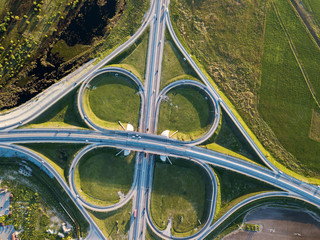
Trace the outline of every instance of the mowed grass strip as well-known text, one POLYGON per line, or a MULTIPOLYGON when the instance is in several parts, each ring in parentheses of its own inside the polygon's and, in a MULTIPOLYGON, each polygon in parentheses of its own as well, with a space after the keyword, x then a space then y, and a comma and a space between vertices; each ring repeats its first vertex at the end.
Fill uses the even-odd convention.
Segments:
POLYGON ((167 94, 168 99, 161 102, 160 107, 158 129, 158 134, 161 134, 165 130, 169 130, 173 132, 177 130, 180 131, 172 137, 185 141, 197 139, 209 130, 214 119, 214 107, 206 93, 199 89, 191 86, 186 86, 184 87, 178 87, 171 90, 167 94))
MULTIPOLYGON (((291 161, 286 162, 281 159, 277 159, 287 167, 297 173, 307 176, 320 177, 320 167, 319 163, 320 149, 320 143, 309 138, 309 133, 313 108, 317 107, 306 84, 289 44, 284 31, 280 24, 274 9, 270 7, 267 17, 267 21, 264 48, 264 53, 262 61, 261 87, 259 95, 259 110, 263 118, 272 129, 283 146, 299 160, 295 162, 291 161)), ((291 17, 292 25, 295 23, 297 25, 301 24, 296 16, 292 14, 285 17, 291 17)), ((303 37, 308 38, 308 35, 304 32, 298 32, 303 37)), ((284 6, 291 7, 289 4, 284 6)), ((318 60, 314 59, 315 63, 318 60)))
POLYGON ((118 122, 119 120, 123 123, 129 123, 133 125, 136 130, 138 126, 140 106, 141 105, 140 96, 138 92, 138 88, 132 80, 121 74, 115 77, 115 73, 103 73, 91 81, 90 85, 90 89, 86 88, 84 95, 84 107, 89 118, 94 122, 102 127, 105 127, 111 129, 120 129, 118 122))
POLYGON ((89 213, 98 226, 99 228, 107 239, 116 240, 128 239, 128 233, 130 226, 130 220, 131 214, 132 202, 130 202, 121 208, 114 211, 105 213, 99 212, 94 212, 90 210, 88 210, 89 213))
POLYGON ((134 159, 135 154, 132 153, 126 157, 122 154, 115 156, 120 150, 109 148, 100 148, 88 152, 80 161, 75 172, 75 184, 80 194, 88 201, 100 205, 112 205, 120 200, 118 193, 127 194, 131 187, 133 181, 134 167, 135 162, 134 159))
POLYGON ((44 112, 39 116, 26 125, 22 126, 22 128, 79 128, 86 129, 88 128, 81 118, 77 108, 77 90, 79 89, 74 89, 69 93, 44 112))
POLYGON ((163 59, 162 63, 161 80, 161 88, 165 87, 165 86, 174 81, 180 79, 190 79, 200 81, 197 76, 197 75, 187 61, 185 61, 183 56, 173 42, 173 40, 168 36, 170 32, 166 32, 166 37, 167 39, 164 43, 163 59))
POLYGON ((162 230, 166 228, 170 218, 172 218, 172 232, 174 235, 187 236, 197 231, 194 229, 200 226, 198 220, 202 221, 204 214, 206 202, 206 180, 204 171, 197 170, 194 166, 184 165, 186 161, 179 159, 175 160, 171 159, 175 165, 165 164, 159 161, 156 162, 151 199, 151 216, 155 224, 162 230))

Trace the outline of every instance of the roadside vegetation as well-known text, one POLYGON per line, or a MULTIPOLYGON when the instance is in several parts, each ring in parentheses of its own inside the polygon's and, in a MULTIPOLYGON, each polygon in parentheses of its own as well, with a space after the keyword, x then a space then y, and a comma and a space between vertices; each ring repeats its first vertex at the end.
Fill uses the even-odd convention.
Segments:
POLYGON ((139 0, 118 1, 114 0, 106 1, 95 0, 91 1, 87 0, 80 1, 76 0, 48 1, 7 1, 1 0, 0 5, 0 100, 1 110, 15 107, 29 100, 44 89, 68 74, 92 58, 105 56, 114 48, 129 38, 139 27, 142 19, 149 6, 149 1, 139 0))
POLYGON ((73 128, 88 129, 88 127, 82 120, 77 108, 77 88, 69 93, 48 109, 35 119, 27 124, 22 126, 22 128, 73 128))
POLYGON ((174 236, 188 236, 200 230, 206 219, 209 203, 206 199, 210 197, 211 191, 207 186, 208 177, 200 167, 195 164, 182 159, 175 159, 171 158, 173 165, 163 163, 158 159, 156 163, 151 198, 151 203, 150 210, 153 221, 160 230, 166 229, 170 217, 172 221, 172 227, 171 231, 174 236))
POLYGON ((13 193, 13 201, 11 202, 12 214, 5 217, 5 224, 12 224, 16 226, 18 231, 21 227, 25 230, 18 236, 24 239, 40 239, 44 238, 51 239, 57 239, 57 235, 50 235, 45 231, 49 228, 60 229, 59 222, 66 221, 72 225, 74 237, 85 237, 89 229, 89 225, 83 217, 76 206, 60 186, 56 180, 51 178, 36 166, 30 163, 26 164, 32 169, 32 176, 26 177, 18 173, 22 159, 12 158, 1 158, 0 165, 0 172, 2 181, 1 186, 8 186, 9 191, 13 193))
POLYGON ((79 151, 87 145, 83 144, 63 143, 26 143, 24 144, 19 144, 30 149, 34 151, 42 156, 46 158, 46 159, 58 172, 64 179, 68 184, 68 175, 70 166, 77 152, 79 151))
POLYGON ((216 209, 215 221, 217 220, 230 209, 235 205, 245 199, 253 195, 266 191, 274 191, 278 189, 270 185, 255 179, 231 171, 216 167, 213 167, 215 173, 218 179, 218 188, 219 186, 218 195, 218 199, 216 209))
POLYGON ((184 87, 178 87, 171 90, 166 94, 166 99, 162 100, 160 104, 158 128, 158 134, 161 134, 165 130, 170 130, 170 134, 179 131, 172 137, 184 141, 194 140, 205 134, 210 128, 214 120, 213 111, 214 113, 214 107, 206 93, 199 89, 191 86, 186 86, 184 87))
POLYGON ((189 79, 199 81, 197 74, 195 73, 193 69, 185 59, 179 50, 174 43, 168 31, 165 31, 165 40, 164 45, 162 65, 161 78, 161 89, 172 82, 182 79, 189 79))
POLYGON ((122 152, 119 156, 114 156, 121 150, 110 148, 99 148, 91 151, 84 155, 75 169, 75 184, 80 195, 89 202, 99 205, 105 206, 114 204, 120 201, 120 196, 128 194, 133 182, 135 159, 135 155, 133 152, 128 156, 124 156, 122 152))
POLYGON ((135 74, 141 81, 143 84, 145 80, 146 63, 147 59, 148 44, 149 36, 149 29, 143 33, 135 43, 126 50, 113 59, 108 64, 112 64, 110 65, 116 64, 123 68, 128 70, 135 74))
POLYGON ((130 226, 131 211, 132 205, 132 201, 131 201, 121 208, 114 211, 105 213, 95 212, 88 210, 89 213, 93 219, 97 224, 99 228, 107 239, 114 240, 128 239, 128 233, 130 226))
POLYGON ((119 121, 126 124, 129 123, 136 129, 138 128, 141 100, 138 92, 138 88, 132 80, 122 74, 108 73, 103 73, 94 78, 90 83, 90 87, 85 90, 83 97, 84 110, 89 118, 98 125, 104 128, 121 130, 122 129, 118 122, 119 121))

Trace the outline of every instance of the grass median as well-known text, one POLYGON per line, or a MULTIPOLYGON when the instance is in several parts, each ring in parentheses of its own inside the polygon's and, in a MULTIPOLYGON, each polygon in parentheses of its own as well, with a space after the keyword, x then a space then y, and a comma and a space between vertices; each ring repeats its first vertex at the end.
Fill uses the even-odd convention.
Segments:
POLYGON ((214 106, 207 94, 197 88, 189 86, 179 87, 170 90, 167 94, 167 98, 160 103, 160 107, 158 127, 158 133, 161 134, 164 130, 168 130, 172 133, 178 130, 178 133, 172 137, 184 141, 194 140, 205 134, 210 128, 214 120, 214 106))
POLYGON ((126 195, 129 191, 133 182, 134 168, 135 162, 134 153, 132 153, 128 156, 124 156, 122 152, 119 156, 114 156, 121 150, 110 148, 98 148, 91 151, 84 155, 75 169, 75 184, 79 193, 84 199, 93 204, 105 206, 114 204, 119 202, 121 196, 126 195))
POLYGON ((264 166, 264 163, 260 159, 246 140, 242 135, 238 129, 233 123, 226 113, 222 109, 222 112, 219 125, 213 136, 201 145, 200 146, 205 148, 232 156, 238 158, 264 166))
POLYGON ((199 81, 198 76, 190 65, 185 59, 182 54, 174 43, 168 31, 166 31, 166 39, 164 43, 163 58, 162 64, 161 79, 161 88, 162 88, 174 81, 182 79, 189 79, 199 81))
POLYGON ((126 50, 113 59, 107 65, 118 64, 125 66, 129 66, 130 67, 128 69, 132 71, 142 82, 144 82, 146 67, 146 63, 148 47, 149 32, 147 29, 138 39, 135 43, 126 50), (131 66, 132 69, 130 69, 131 66))
POLYGON ((136 130, 138 126, 140 106, 141 105, 140 96, 138 92, 138 88, 132 80, 122 74, 108 73, 103 73, 94 78, 90 83, 90 87, 85 90, 83 98, 84 109, 89 119, 101 127, 111 129, 120 130, 121 128, 117 121, 124 123, 129 123, 133 125, 136 130))

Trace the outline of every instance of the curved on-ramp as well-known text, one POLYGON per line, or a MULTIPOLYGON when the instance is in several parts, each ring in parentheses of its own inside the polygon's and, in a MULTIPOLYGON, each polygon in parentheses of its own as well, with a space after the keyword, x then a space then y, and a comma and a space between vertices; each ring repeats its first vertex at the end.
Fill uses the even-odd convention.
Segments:
POLYGON ((76 167, 83 156, 87 153, 97 148, 109 147, 102 144, 92 144, 94 145, 89 145, 81 150, 75 157, 70 166, 68 175, 69 177, 69 185, 72 193, 74 197, 75 197, 80 201, 82 205, 91 210, 98 212, 106 212, 115 210, 122 207, 123 206, 130 201, 133 196, 135 187, 137 182, 137 166, 136 168, 137 162, 137 155, 135 156, 136 160, 134 173, 132 186, 131 187, 129 191, 125 196, 124 199, 112 205, 106 206, 101 206, 90 203, 84 199, 83 198, 79 193, 75 185, 74 176, 74 172, 76 168, 76 167))
POLYGON ((166 22, 168 30, 174 42, 181 52, 186 59, 193 68, 200 78, 206 85, 208 89, 219 102, 228 115, 251 146, 262 161, 271 169, 275 172, 276 172, 280 171, 267 159, 259 148, 254 141, 250 136, 242 125, 225 102, 220 96, 216 89, 212 86, 210 82, 203 73, 185 49, 180 42, 174 31, 170 18, 169 10, 166 16, 167 16, 167 20, 166 22))
MULTIPOLYGON (((85 90, 89 85, 90 81, 92 80, 99 75, 106 73, 116 73, 124 75, 134 82, 137 86, 139 90, 140 100, 141 98, 140 111, 140 116, 144 115, 143 114, 144 109, 143 107, 145 99, 144 98, 144 89, 143 85, 137 76, 136 76, 131 72, 125 69, 117 67, 106 67, 97 71, 89 78, 84 81, 81 86, 79 90, 77 101, 78 110, 80 114, 81 117, 89 127, 98 131, 108 131, 108 129, 101 127, 93 122, 86 114, 84 109, 83 102, 83 97, 85 90)), ((141 124, 140 122, 139 125, 141 124)))
POLYGON ((157 126, 158 119, 160 108, 160 106, 164 96, 171 90, 177 87, 186 86, 190 86, 198 88, 203 91, 208 95, 214 107, 215 112, 214 113, 214 120, 209 130, 203 135, 201 137, 191 141, 183 141, 184 144, 191 146, 198 145, 204 142, 210 138, 216 130, 219 124, 220 118, 220 110, 219 103, 215 96, 210 92, 206 86, 199 82, 192 80, 179 80, 174 82, 173 82, 168 85, 163 89, 162 90, 159 95, 156 103, 155 118, 154 116, 155 122, 155 126, 157 126))
MULTIPOLYGON (((187 159, 197 164, 203 169, 205 170, 208 175, 210 179, 210 183, 212 191, 212 193, 210 199, 210 208, 208 216, 204 225, 198 232, 190 236, 186 237, 179 237, 169 236, 164 233, 164 231, 159 230, 157 226, 153 223, 152 218, 150 214, 150 210, 151 192, 149 192, 148 196, 146 212, 147 212, 147 222, 152 231, 159 237, 162 239, 170 240, 171 239, 180 240, 184 240, 199 239, 199 235, 203 234, 210 226, 213 220, 215 215, 218 190, 218 186, 216 177, 213 171, 208 164, 203 163, 199 161, 191 159, 187 159)), ((152 181, 149 181, 149 184, 152 184, 152 181)))

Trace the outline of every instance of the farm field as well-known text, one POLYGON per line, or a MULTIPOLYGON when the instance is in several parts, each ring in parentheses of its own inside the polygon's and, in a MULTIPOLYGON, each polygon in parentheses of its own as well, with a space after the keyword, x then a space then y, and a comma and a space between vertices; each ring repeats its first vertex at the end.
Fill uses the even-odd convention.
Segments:
MULTIPOLYGON (((312 116, 318 118, 316 113, 320 110, 313 98, 295 57, 284 30, 281 26, 277 12, 278 11, 289 34, 292 38, 292 42, 296 48, 298 57, 301 61, 311 81, 319 83, 319 69, 313 64, 319 64, 320 51, 312 41, 310 37, 293 11, 293 9, 287 1, 276 2, 275 7, 271 7, 267 16, 267 20, 264 51, 262 62, 261 89, 259 96, 259 110, 265 120, 275 133, 281 144, 298 160, 292 159, 282 163, 287 167, 305 176, 320 177, 319 173, 320 167, 318 161, 318 157, 320 153, 320 142, 310 138, 309 135, 310 131, 319 133, 312 123, 312 116)), ((320 90, 318 84, 313 84, 315 91, 320 90)))
MULTIPOLYGON (((317 106, 320 94, 319 67, 320 51, 300 19, 289 1, 256 2, 248 1, 237 2, 221 1, 190 2, 185 0, 173 0, 171 4, 171 11, 172 21, 180 39, 192 55, 196 57, 219 87, 235 107, 245 122, 270 154, 266 154, 272 162, 279 161, 278 167, 284 170, 288 168, 296 173, 296 177, 311 177, 303 180, 315 182, 319 175, 320 166, 316 160, 319 155, 320 147, 317 135, 319 131, 315 123, 320 110, 317 106)), ((317 10, 318 4, 311 2, 317 10)))
POLYGON ((316 21, 319 25, 320 27, 320 2, 316 0, 303 0, 301 1, 306 9, 310 14, 311 12, 313 16, 316 20, 316 21))

